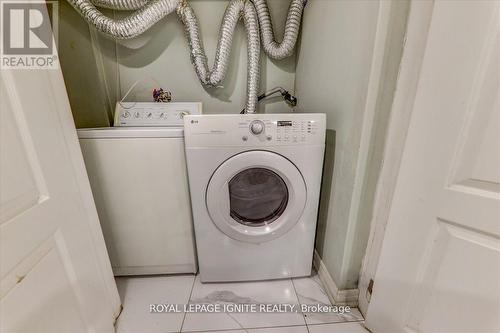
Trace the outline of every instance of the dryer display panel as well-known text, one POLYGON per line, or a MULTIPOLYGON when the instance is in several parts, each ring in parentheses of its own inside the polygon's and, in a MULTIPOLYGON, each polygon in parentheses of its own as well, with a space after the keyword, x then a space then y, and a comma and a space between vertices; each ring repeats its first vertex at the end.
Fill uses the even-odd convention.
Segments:
POLYGON ((291 122, 293 121, 277 121, 277 125, 278 127, 289 126, 291 127, 293 123, 291 122))

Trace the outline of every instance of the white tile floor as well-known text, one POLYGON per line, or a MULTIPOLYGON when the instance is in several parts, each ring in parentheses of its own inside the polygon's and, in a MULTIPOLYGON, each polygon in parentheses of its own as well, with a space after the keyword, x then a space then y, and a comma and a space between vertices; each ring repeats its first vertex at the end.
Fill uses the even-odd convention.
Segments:
POLYGON ((117 322, 117 333, 166 333, 179 332, 246 333, 367 333, 362 324, 363 318, 358 309, 353 309, 348 313, 332 313, 324 314, 300 312, 299 304, 312 304, 331 305, 318 277, 315 273, 312 277, 258 282, 202 284, 197 276, 189 275, 138 277, 122 277, 116 279, 124 308, 117 322), (273 313, 149 313, 150 304, 182 304, 296 304, 299 312, 273 313))

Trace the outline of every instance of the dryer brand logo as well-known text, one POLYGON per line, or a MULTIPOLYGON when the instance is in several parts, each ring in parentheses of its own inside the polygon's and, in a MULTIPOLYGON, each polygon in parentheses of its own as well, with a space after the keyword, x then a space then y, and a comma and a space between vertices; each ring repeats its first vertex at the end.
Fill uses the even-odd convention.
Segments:
POLYGON ((191 122, 190 120, 191 124, 198 124, 198 120, 191 120, 191 122))
POLYGON ((54 69, 58 67, 56 48, 56 44, 58 16, 58 5, 57 1, 1 1, 1 15, 0 15, 2 31, 1 36, 1 60, 0 65, 2 69, 6 68, 11 69, 54 69))

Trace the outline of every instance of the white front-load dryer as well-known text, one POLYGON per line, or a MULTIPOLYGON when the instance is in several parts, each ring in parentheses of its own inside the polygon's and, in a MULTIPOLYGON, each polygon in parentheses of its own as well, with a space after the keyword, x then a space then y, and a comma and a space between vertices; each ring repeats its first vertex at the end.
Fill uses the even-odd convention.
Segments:
POLYGON ((323 162, 325 135, 325 114, 247 114, 243 115, 205 115, 185 117, 185 146, 201 282, 240 281, 274 279, 310 275, 311 269, 323 162))

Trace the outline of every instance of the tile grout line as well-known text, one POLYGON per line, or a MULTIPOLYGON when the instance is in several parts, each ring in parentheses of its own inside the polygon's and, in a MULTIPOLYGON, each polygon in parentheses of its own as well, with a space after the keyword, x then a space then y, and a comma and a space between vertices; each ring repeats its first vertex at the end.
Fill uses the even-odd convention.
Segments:
POLYGON ((228 312, 226 312, 226 316, 227 315, 235 322, 240 326, 241 330, 242 330, 246 333, 249 333, 248 329, 247 329, 244 327, 243 326, 233 315, 228 312))
POLYGON ((297 301, 297 302, 299 306, 300 312, 302 315, 303 320, 307 330, 309 333, 308 325, 304 314, 301 310, 300 308, 301 304, 296 288, 294 283, 293 278, 290 278, 290 280, 292 284, 297 301))
MULTIPOLYGON (((188 301, 188 305, 191 299, 195 284, 196 278, 197 278, 197 274, 194 274, 192 286, 189 294, 188 301)), ((183 327, 186 317, 187 313, 185 311, 184 314, 183 318, 179 332, 181 332, 183 331, 183 327)))
MULTIPOLYGON (((294 289, 297 300, 299 304, 300 307, 301 305, 301 304, 296 288, 292 277, 291 279, 292 285, 294 289)), ((308 324, 307 323, 304 313, 301 310, 302 317, 304 321, 305 327, 308 333, 310 333, 308 324)))
POLYGON ((328 325, 341 324, 358 323, 364 323, 364 320, 355 320, 351 321, 340 321, 332 322, 316 323, 306 324, 309 326, 317 326, 328 325))
MULTIPOLYGON (((229 315, 229 313, 225 313, 232 319, 240 326, 240 328, 214 329, 199 331, 201 330, 189 331, 184 332, 186 333, 193 333, 212 332, 217 333, 215 332, 234 331, 232 330, 248 332, 248 330, 256 330, 269 329, 282 328, 301 327, 305 327, 308 333, 309 331, 303 313, 301 312, 304 323, 299 325, 275 326, 267 326, 247 328, 243 327, 234 317, 229 315)), ((294 284, 292 278, 288 278, 292 285, 296 298, 298 304, 300 307, 300 303, 296 289, 294 284)), ((194 289, 194 285, 196 278, 196 274, 193 284, 189 298, 190 301, 194 289)), ((181 327, 181 331, 178 333, 182 333, 183 327, 185 320, 186 315, 185 313, 181 327)))
MULTIPOLYGON (((278 326, 261 326, 249 328, 231 328, 215 329, 201 330, 187 331, 182 333, 214 333, 230 331, 255 330, 260 331, 258 330, 277 329, 284 328, 307 327, 306 325, 287 325, 285 326, 282 325, 278 326)), ((180 332, 176 332, 174 333, 178 333, 180 332)), ((325 324, 320 324, 323 325, 325 324)))

